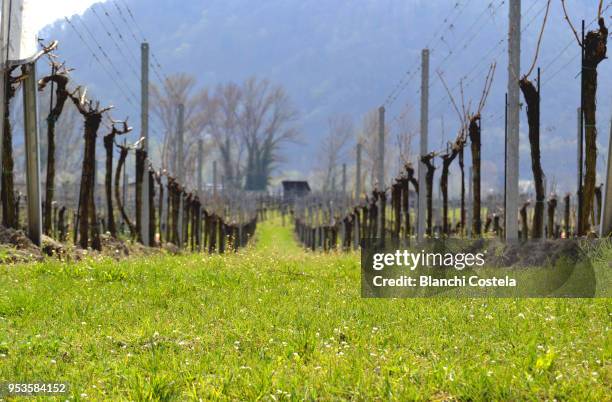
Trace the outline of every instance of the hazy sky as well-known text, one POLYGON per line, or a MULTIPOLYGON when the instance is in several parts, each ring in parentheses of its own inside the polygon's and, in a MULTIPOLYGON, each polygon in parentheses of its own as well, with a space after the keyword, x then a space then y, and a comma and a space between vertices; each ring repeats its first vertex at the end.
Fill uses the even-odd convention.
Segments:
POLYGON ((86 9, 100 0, 29 0, 35 5, 37 13, 33 16, 35 19, 35 25, 39 30, 51 23, 66 16, 83 13, 86 9))

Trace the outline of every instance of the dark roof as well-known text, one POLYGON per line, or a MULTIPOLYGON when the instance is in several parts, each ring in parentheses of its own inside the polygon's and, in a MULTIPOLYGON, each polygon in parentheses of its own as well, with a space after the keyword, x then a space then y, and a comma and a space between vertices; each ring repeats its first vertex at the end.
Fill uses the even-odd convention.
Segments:
POLYGON ((310 187, 307 181, 282 181, 283 190, 286 192, 292 192, 290 191, 299 192, 310 192, 310 187))

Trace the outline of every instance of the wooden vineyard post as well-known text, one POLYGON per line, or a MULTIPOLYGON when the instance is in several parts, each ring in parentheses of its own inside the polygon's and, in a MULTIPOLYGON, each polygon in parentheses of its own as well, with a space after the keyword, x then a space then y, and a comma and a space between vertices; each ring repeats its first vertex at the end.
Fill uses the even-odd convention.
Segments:
POLYGON ((177 234, 176 239, 176 243, 178 247, 182 249, 184 245, 183 241, 184 241, 183 233, 184 201, 184 192, 181 186, 178 191, 177 198, 177 203, 175 215, 176 215, 176 227, 175 229, 177 234))
MULTIPOLYGON (((378 110, 379 114, 378 117, 378 140, 377 173, 377 186, 381 192, 385 192, 385 173, 384 166, 385 144, 385 109, 382 105, 378 110)), ((384 225, 385 217, 384 213, 379 213, 377 225, 378 230, 376 235, 379 239, 383 239, 385 235, 384 230, 384 225)), ((384 207, 381 208, 384 212, 384 207)))
POLYGON ((582 110, 580 106, 577 110, 577 193, 576 191, 577 199, 577 210, 575 230, 574 231, 576 235, 580 235, 582 208, 582 196, 583 188, 582 184, 583 176, 583 145, 584 140, 583 133, 583 120, 582 110))
POLYGON ((386 231, 386 211, 387 197, 386 192, 384 189, 379 192, 380 208, 380 228, 379 232, 380 236, 379 238, 382 243, 383 247, 385 243, 386 231))
POLYGON ((472 237, 480 237, 482 229, 481 204, 481 132, 480 117, 476 116, 470 120, 468 132, 469 131, 470 142, 472 158, 472 167, 470 168, 472 185, 472 237))
POLYGON ((404 226, 403 239, 404 246, 408 246, 410 235, 410 221, 409 198, 409 186, 410 184, 408 178, 404 176, 400 180, 400 207, 402 211, 403 217, 404 226))
POLYGON ((174 197, 173 193, 174 179, 168 176, 167 175, 166 182, 166 190, 167 194, 166 201, 165 232, 165 236, 166 242, 175 242, 174 238, 174 234, 172 226, 174 210, 174 197))
POLYGON ((596 205, 597 207, 594 214, 593 221, 595 226, 599 227, 600 223, 600 219, 602 211, 603 205, 603 198, 602 200, 603 192, 603 184, 601 184, 595 188, 595 195, 596 205))
POLYGON ((555 212, 557 204, 557 199, 553 196, 549 199, 548 204, 548 208, 547 215, 548 213, 547 234, 548 238, 551 239, 555 237, 555 212))
POLYGON ((565 238, 569 238, 570 236, 570 229, 571 225, 570 220, 571 215, 570 212, 571 200, 571 196, 572 195, 568 194, 564 197, 564 224, 565 238))
POLYGON ((361 216, 359 207, 355 207, 353 210, 353 249, 355 250, 359 249, 360 245, 360 240, 361 236, 360 233, 362 226, 360 216, 361 216))
POLYGON ((62 206, 59 211, 58 220, 58 238, 60 242, 64 242, 66 241, 67 233, 67 228, 65 220, 66 212, 66 207, 62 206))
MULTIPOLYGON (((146 192, 142 192, 148 196, 147 205, 148 203, 148 219, 144 222, 148 223, 148 245, 152 246, 156 245, 155 238, 156 229, 155 206, 155 175, 153 169, 148 169, 148 178, 147 176, 148 188, 146 192)), ((161 215, 161 209, 160 211, 160 217, 161 215)))
POLYGON ((182 197, 182 212, 180 220, 181 224, 181 241, 182 247, 186 248, 189 244, 189 223, 190 205, 192 196, 191 193, 187 193, 183 192, 182 197))
POLYGON ((436 167, 434 166, 432 162, 436 154, 432 152, 420 158, 423 165, 425 165, 426 171, 426 179, 425 183, 426 193, 427 207, 426 205, 427 213, 427 229, 426 231, 428 236, 433 236, 433 183, 434 175, 436 167))
POLYGON ((393 233, 392 237, 396 240, 398 240, 400 236, 401 224, 401 206, 402 186, 402 182, 398 181, 392 185, 391 193, 392 205, 394 213, 394 224, 393 233))
POLYGON ((210 231, 209 238, 210 239, 209 246, 209 253, 211 254, 215 252, 217 248, 217 218, 216 214, 212 214, 211 217, 210 231))
MULTIPOLYGON (((194 221, 196 230, 196 248, 198 252, 202 252, 202 208, 201 203, 199 197, 196 198, 195 208, 196 208, 194 221)), ((235 243, 235 237, 234 240, 235 243)))
POLYGON ((157 183, 159 188, 158 203, 158 220, 157 229, 159 232, 159 246, 163 245, 164 241, 166 238, 163 232, 164 226, 164 215, 165 211, 164 206, 164 181, 163 176, 161 171, 155 175, 155 179, 157 183))
POLYGON ((203 208, 202 207, 203 213, 203 225, 202 230, 203 234, 202 243, 202 248, 203 252, 208 250, 209 240, 209 235, 210 217, 208 211, 207 211, 203 208))
POLYGON ((471 166, 468 171, 468 206, 466 209, 467 213, 466 226, 466 234, 469 239, 472 235, 473 221, 473 215, 472 217, 473 209, 471 208, 472 198, 472 193, 473 189, 472 184, 473 183, 472 176, 473 174, 471 166))
POLYGON ((521 222, 521 237, 523 241, 527 241, 528 239, 528 218, 527 209, 530 203, 529 202, 525 202, 521 208, 520 210, 521 222))
POLYGON ((144 201, 142 188, 145 181, 145 168, 146 152, 140 147, 135 150, 136 160, 135 202, 136 220, 136 226, 137 238, 140 243, 144 244, 143 235, 145 231, 143 228, 143 214, 141 213, 144 201))
POLYGON ((602 202, 602 208, 600 220, 600 237, 606 237, 612 235, 612 120, 611 118, 607 162, 607 167, 604 179, 604 183, 602 202))
POLYGON ((378 208, 377 203, 378 195, 375 190, 372 194, 372 199, 370 205, 369 211, 370 213, 369 218, 368 241, 371 242, 371 240, 376 234, 376 230, 377 218, 378 208))
POLYGON ((415 192, 418 198, 419 190, 419 184, 418 180, 414 176, 414 169, 411 164, 406 164, 405 167, 407 175, 408 182, 405 187, 406 195, 404 203, 405 213, 405 224, 407 236, 408 244, 410 239, 411 226, 411 222, 409 208, 409 193, 410 195, 409 185, 412 184, 414 188, 415 192))
POLYGON ((225 252, 225 225, 222 219, 220 217, 219 220, 219 253, 222 254, 225 252))

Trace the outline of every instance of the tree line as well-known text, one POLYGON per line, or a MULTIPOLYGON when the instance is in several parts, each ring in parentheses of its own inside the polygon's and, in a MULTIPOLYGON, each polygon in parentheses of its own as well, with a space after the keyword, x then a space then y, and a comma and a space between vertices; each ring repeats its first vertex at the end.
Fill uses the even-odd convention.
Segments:
POLYGON ((168 78, 160 85, 153 84, 151 88, 153 112, 159 119, 163 128, 163 137, 158 145, 162 168, 172 172, 178 172, 176 155, 177 109, 179 104, 185 105, 185 168, 187 184, 194 185, 197 156, 197 141, 203 139, 206 143, 208 152, 215 154, 220 163, 222 180, 225 187, 253 191, 266 191, 273 171, 283 159, 282 146, 299 138, 295 125, 298 114, 284 88, 267 80, 252 77, 239 84, 232 82, 217 85, 214 89, 205 88, 197 89, 195 78, 186 74, 179 74, 168 78))

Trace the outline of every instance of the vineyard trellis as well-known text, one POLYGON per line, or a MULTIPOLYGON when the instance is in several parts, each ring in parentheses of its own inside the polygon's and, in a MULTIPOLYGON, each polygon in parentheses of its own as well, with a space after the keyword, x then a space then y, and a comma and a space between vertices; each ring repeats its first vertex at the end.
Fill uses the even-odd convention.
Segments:
MULTIPOLYGON (((87 96, 86 89, 73 83, 65 63, 57 63, 56 42, 52 42, 19 69, 19 65, 3 62, 2 175, 2 224, 8 227, 19 228, 22 194, 15 191, 13 141, 10 120, 10 103, 19 87, 35 77, 36 59, 46 54, 52 71, 37 81, 39 91, 49 90, 50 100, 47 122, 47 148, 44 202, 36 202, 33 189, 40 185, 32 170, 38 161, 37 127, 31 123, 32 107, 26 110, 28 172, 26 176, 29 234, 36 243, 40 241, 35 229, 38 213, 44 218, 39 224, 46 235, 65 241, 72 226, 74 242, 85 248, 101 249, 104 232, 113 238, 125 235, 146 245, 161 245, 164 240, 183 248, 223 252, 253 235, 257 220, 263 216, 263 210, 273 205, 286 210, 277 200, 241 192, 236 184, 236 176, 245 176, 247 189, 267 188, 269 168, 278 158, 273 149, 263 146, 296 137, 293 129, 282 126, 296 117, 282 88, 273 88, 268 81, 247 80, 242 93, 231 86, 217 88, 222 103, 209 106, 232 109, 241 96, 254 109, 263 102, 285 120, 273 120, 263 130, 256 115, 249 116, 243 133, 249 162, 243 172, 231 159, 236 123, 230 115, 226 120, 211 121, 210 127, 226 176, 221 178, 223 190, 219 193, 215 160, 212 194, 202 192, 200 161, 197 191, 190 190, 182 169, 185 157, 181 134, 172 174, 163 165, 157 170, 151 165, 147 143, 148 127, 143 119, 142 137, 132 144, 118 144, 116 138, 132 131, 126 120, 117 121, 107 117, 112 106, 105 107, 87 96), (56 200, 56 124, 66 108, 69 99, 82 117, 84 144, 78 203, 74 212, 56 200), (105 155, 104 193, 105 213, 96 200, 96 155, 98 132, 103 126, 109 129, 103 140, 105 155), (134 207, 131 212, 126 204, 126 162, 130 153, 136 158, 134 207), (118 208, 121 225, 114 218, 118 208), (116 166, 114 159, 116 150, 120 153, 116 166), (279 127, 279 136, 270 135, 279 127)), ((354 249, 358 240, 388 236, 409 242, 412 234, 424 231, 428 237, 470 236, 477 237, 489 235, 510 239, 508 218, 518 211, 519 236, 524 239, 553 238, 594 235, 594 228, 599 228, 601 237, 608 234, 610 215, 609 176, 605 188, 597 185, 597 128, 596 103, 599 65, 606 59, 608 32, 603 14, 609 7, 599 1, 595 28, 586 32, 584 20, 582 36, 577 32, 567 11, 565 1, 561 0, 564 16, 581 50, 580 141, 585 140, 579 167, 579 186, 573 215, 571 194, 565 194, 562 205, 554 190, 547 194, 546 177, 542 169, 540 144, 541 68, 537 68, 537 86, 529 78, 536 68, 552 0, 548 0, 528 25, 544 12, 533 59, 526 74, 520 76, 510 56, 509 88, 522 92, 526 105, 535 200, 522 199, 514 212, 508 197, 518 199, 512 186, 507 186, 503 206, 482 198, 482 142, 486 141, 483 112, 493 81, 497 62, 493 60, 486 75, 480 99, 473 111, 471 102, 465 103, 464 91, 484 70, 476 70, 486 56, 450 90, 440 69, 436 71, 460 120, 456 138, 437 151, 427 147, 429 112, 429 58, 435 49, 424 49, 422 53, 421 118, 421 150, 416 158, 419 180, 415 179, 415 168, 406 160, 399 175, 388 184, 385 178, 385 141, 389 128, 385 127, 385 110, 397 100, 418 70, 415 66, 406 72, 379 108, 377 155, 372 173, 374 188, 366 198, 362 197, 360 166, 358 170, 357 191, 352 197, 347 194, 346 164, 342 165, 342 191, 330 195, 316 194, 293 205, 294 220, 299 238, 311 249, 354 249), (459 222, 450 218, 449 177, 455 159, 460 170, 459 222), (441 163, 439 186, 441 196, 439 222, 435 218, 434 194, 437 158, 441 163), (465 179, 465 152, 472 156, 469 170, 471 195, 466 202, 465 179), (411 192, 420 195, 415 214, 411 210, 411 192), (461 109, 451 93, 458 88, 461 92, 461 109)), ((115 2, 116 14, 122 21, 118 25, 103 4, 95 6, 94 12, 104 31, 123 59, 130 59, 121 48, 126 44, 125 31, 137 42, 144 37, 129 6, 115 2)), ((81 19, 80 29, 69 19, 65 20, 109 76, 119 79, 118 89, 132 106, 135 96, 119 69, 88 25, 81 19)), ((450 47, 448 53, 440 56, 440 67, 458 52, 447 44, 444 34, 454 31, 450 18, 458 19, 466 7, 457 3, 433 38, 450 47)), ((462 50, 479 34, 478 21, 488 13, 495 15, 506 1, 490 2, 458 40, 462 50)), ((172 98, 180 93, 164 73, 156 56, 152 54, 153 62, 143 57, 143 71, 151 67, 172 98)), ((509 53, 516 55, 515 42, 522 31, 519 20, 518 28, 510 26, 509 53)), ((143 86, 143 113, 148 113, 148 81, 143 86)), ((330 162, 328 180, 335 192, 335 167, 330 162)), ((517 185, 519 172, 507 171, 507 181, 517 185)), ((520 0, 510 0, 510 13, 520 10, 520 0)), ((180 132, 184 129, 180 111, 177 123, 180 132)), ((129 73, 138 78, 138 74, 129 62, 129 73)), ((203 146, 199 142, 198 151, 201 160, 203 146)), ((406 118, 404 113, 391 121, 406 118)))
MULTIPOLYGON (((54 52, 58 44, 54 42, 41 50, 40 56, 47 54, 52 72, 38 80, 38 91, 43 91, 50 86, 50 107, 47 119, 47 175, 44 208, 44 234, 65 243, 72 227, 74 242, 84 249, 102 250, 104 236, 115 238, 126 234, 117 227, 115 220, 115 204, 120 213, 122 224, 128 228, 128 238, 143 240, 133 222, 139 221, 131 218, 125 204, 125 184, 121 187, 121 180, 126 180, 124 173, 126 161, 130 152, 135 152, 137 161, 136 185, 141 186, 146 179, 151 189, 147 198, 137 197, 134 212, 136 216, 146 203, 149 207, 150 213, 149 235, 153 239, 159 236, 154 245, 161 246, 164 224, 161 213, 165 206, 167 216, 172 217, 168 222, 171 236, 165 238, 174 242, 180 248, 213 252, 223 252, 244 247, 254 234, 257 221, 265 215, 261 213, 264 205, 273 205, 276 200, 253 194, 242 194, 225 192, 208 196, 201 192, 197 195, 163 170, 155 171, 148 161, 142 146, 143 138, 130 145, 117 143, 117 137, 126 135, 132 131, 126 120, 119 121, 106 117, 113 106, 101 107, 100 103, 88 97, 86 89, 77 85, 73 91, 68 89, 71 70, 63 63, 58 63, 54 52), (79 195, 76 210, 69 221, 70 211, 67 205, 60 205, 54 200, 55 184, 55 146, 56 124, 64 109, 68 99, 82 116, 84 145, 79 195), (105 125, 110 131, 102 138, 106 157, 104 187, 106 215, 99 213, 95 196, 96 144, 99 130, 105 125), (158 215, 155 215, 155 186, 156 182, 159 194, 158 215), (114 159, 115 148, 119 150, 119 159, 114 167, 114 159), (171 201, 164 205, 164 192, 171 197, 171 201), (230 200, 239 197, 243 202, 238 205, 230 200)), ((19 228, 19 214, 21 194, 14 195, 13 174, 13 147, 9 124, 5 124, 3 134, 3 180, 2 193, 4 226, 19 228)), ((5 120, 9 123, 9 102, 14 96, 17 88, 28 78, 32 79, 32 70, 26 70, 18 77, 12 74, 18 67, 11 67, 5 72, 6 96, 4 104, 5 120)), ((28 224, 32 225, 32 211, 28 209, 28 224)))
MULTIPOLYGON (((536 194, 535 202, 524 198, 519 209, 519 237, 523 239, 556 238, 592 235, 591 226, 600 226, 600 236, 609 235, 611 224, 605 221, 606 207, 604 203, 602 186, 595 186, 596 133, 595 104, 597 81, 597 65, 605 59, 608 32, 602 13, 610 7, 599 1, 597 21, 600 28, 588 32, 581 40, 572 25, 562 2, 565 15, 584 54, 583 59, 581 91, 583 95, 581 116, 585 121, 585 176, 577 195, 580 211, 572 215, 572 194, 563 196, 563 216, 559 218, 558 200, 553 187, 550 194, 546 194, 546 179, 541 165, 540 134, 541 71, 538 67, 537 87, 528 79, 536 66, 544 32, 552 1, 548 1, 537 14, 544 14, 533 60, 527 73, 519 78, 518 73, 510 76, 509 86, 522 91, 526 101, 533 175, 536 194)), ((421 150, 419 167, 424 170, 422 183, 426 185, 424 196, 425 203, 416 207, 415 215, 423 217, 427 235, 431 237, 450 236, 452 231, 448 221, 448 176, 450 164, 458 157, 461 171, 460 219, 457 234, 465 237, 465 198, 464 147, 469 144, 472 157, 471 176, 471 237, 480 237, 492 231, 496 237, 507 238, 499 222, 506 221, 507 205, 487 208, 484 226, 482 222, 480 176, 480 160, 482 111, 492 83, 495 66, 493 61, 486 78, 482 98, 475 113, 471 114, 463 101, 463 79, 452 89, 461 88, 462 112, 458 107, 440 71, 437 72, 453 106, 459 115, 461 124, 457 138, 442 151, 421 150), (442 215, 440 227, 436 230, 432 222, 433 177, 435 172, 434 160, 438 156, 442 162, 440 188, 442 199, 442 215)), ((310 249, 335 249, 334 235, 327 237, 329 233, 352 233, 351 238, 364 240, 377 233, 383 233, 382 238, 399 239, 399 232, 412 233, 409 193, 405 178, 411 168, 407 165, 406 170, 386 189, 373 190, 370 197, 361 199, 361 190, 352 197, 344 196, 341 211, 334 218, 326 217, 324 225, 320 221, 320 216, 331 214, 321 209, 321 205, 331 201, 320 194, 313 205, 306 204, 295 207, 296 236, 310 249), (391 194, 391 213, 383 213, 386 207, 386 190, 391 194), (387 218, 392 222, 391 229, 383 229, 387 218)), ((397 99, 417 70, 409 69, 383 103, 388 107, 397 99)), ((427 92, 430 86, 427 72, 423 70, 421 87, 422 113, 427 121, 427 92)), ((429 69, 429 51, 424 49, 422 69, 429 69)), ((421 122, 421 143, 427 139, 426 126, 421 122)), ((345 236, 340 242, 345 250, 350 239, 345 236)), ((392 120, 395 122, 406 117, 403 113, 392 120)), ((610 187, 609 175, 606 180, 606 189, 610 187)), ((517 4, 520 12, 520 0, 509 2, 517 4)), ((512 179, 518 181, 518 170, 512 179)))

